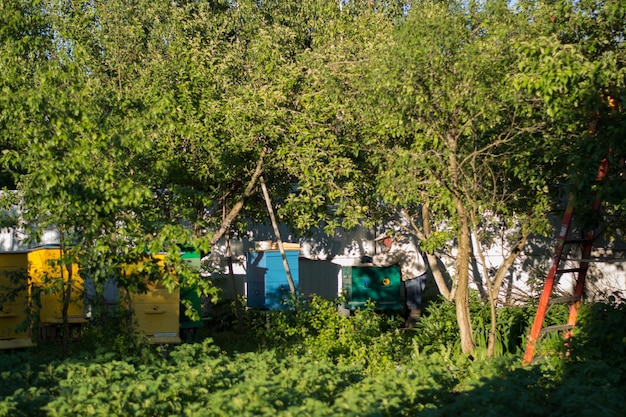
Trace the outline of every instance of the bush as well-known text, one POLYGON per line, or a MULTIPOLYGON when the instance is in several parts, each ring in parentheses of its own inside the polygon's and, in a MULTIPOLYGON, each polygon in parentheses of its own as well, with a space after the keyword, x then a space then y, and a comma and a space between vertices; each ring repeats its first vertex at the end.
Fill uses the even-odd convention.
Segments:
POLYGON ((80 349, 89 351, 108 352, 114 352, 118 353, 122 356, 131 355, 138 351, 143 347, 147 346, 147 340, 138 332, 133 328, 127 327, 128 317, 128 313, 122 308, 118 306, 108 306, 108 308, 102 308, 97 311, 93 318, 83 330, 80 349))
POLYGON ((431 350, 438 350, 441 346, 454 347, 456 351, 460 351, 459 338, 459 332, 456 320, 456 313, 454 304, 443 299, 438 302, 433 302, 429 303, 423 315, 414 331, 412 331, 413 343, 421 349, 427 352, 431 350))
MULTIPOLYGON (((439 302, 433 302, 429 304, 415 332, 414 340, 423 349, 436 349, 440 346, 453 347, 454 354, 460 354, 461 350, 459 341, 460 336, 456 319, 456 309, 455 304, 440 298, 439 302)), ((534 309, 527 306, 498 307, 497 314, 496 341, 495 355, 519 354, 525 347, 525 342, 529 327, 534 317, 534 309)), ((478 350, 486 350, 491 320, 489 305, 482 300, 476 292, 470 292, 470 317, 472 321, 473 336, 478 350)), ((551 312, 547 320, 554 320, 555 312, 551 312)))
POLYGON ((577 327, 574 331, 574 337, 570 344, 570 353, 573 360, 579 361, 600 360, 612 368, 620 369, 626 373, 626 364, 624 360, 626 356, 626 300, 613 297, 606 302, 582 305, 578 315, 577 327))
POLYGON ((337 364, 357 364, 366 368, 378 368, 391 366, 407 352, 405 338, 398 330, 403 321, 400 316, 375 312, 371 304, 355 311, 349 318, 337 312, 337 302, 314 296, 308 300, 293 301, 280 311, 248 311, 248 322, 256 340, 260 341, 265 348, 293 351, 320 360, 327 360, 337 364))
MULTIPOLYGON (((23 353, 3 354, 0 363, 0 417, 81 415, 282 416, 415 416, 520 416, 592 415, 621 416, 626 405, 623 394, 626 383, 621 351, 624 347, 624 304, 582 306, 580 317, 580 326, 570 342, 571 356, 561 355, 562 350, 532 366, 522 367, 520 357, 512 355, 474 360, 457 353, 455 344, 447 342, 454 332, 441 332, 439 339, 433 330, 421 333, 421 329, 435 329, 437 319, 454 320, 453 309, 447 304, 432 304, 416 330, 399 330, 401 319, 364 308, 348 318, 337 314, 334 303, 319 299, 312 299, 280 312, 249 313, 260 322, 250 326, 256 331, 238 336, 247 341, 256 337, 264 338, 258 351, 227 354, 211 340, 168 348, 167 355, 157 349, 143 347, 124 353, 87 350, 61 361, 47 356, 44 347, 23 353), (433 345, 420 345, 427 340, 433 345)), ((529 314, 524 309, 501 310, 506 323, 513 323, 529 314)), ((514 327, 504 323, 502 332, 514 327)))

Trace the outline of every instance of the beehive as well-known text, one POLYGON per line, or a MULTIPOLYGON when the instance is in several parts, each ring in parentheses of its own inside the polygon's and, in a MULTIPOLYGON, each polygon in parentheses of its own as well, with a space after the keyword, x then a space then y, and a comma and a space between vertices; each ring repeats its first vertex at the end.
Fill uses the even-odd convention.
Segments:
MULTIPOLYGON (((260 250, 247 252, 246 296, 248 307, 274 309, 279 309, 290 296, 290 289, 281 253, 277 250, 260 250)), ((297 288, 299 284, 299 250, 285 250, 285 254, 289 268, 294 284, 297 288)))
MULTIPOLYGON (((203 326, 203 321, 199 319, 190 317, 186 314, 187 308, 183 302, 185 301, 191 305, 195 312, 199 315, 202 313, 202 301, 197 289, 197 285, 190 285, 183 276, 181 279, 181 285, 180 296, 181 300, 180 309, 180 325, 181 333, 186 334, 186 341, 193 341, 197 336, 197 329, 203 326)), ((194 272, 199 272, 201 264, 200 252, 191 249, 183 251, 181 255, 182 259, 194 272)))
MULTIPOLYGON (((133 305, 134 317, 138 330, 144 334, 148 339, 150 343, 159 344, 174 344, 181 343, 179 332, 180 292, 177 287, 172 293, 160 282, 154 283, 147 283, 147 293, 131 293, 131 301, 133 305)), ((163 265, 166 254, 158 254, 153 256, 158 260, 159 265, 163 265)))
POLYGON ((385 310, 402 310, 404 294, 399 267, 395 266, 384 267, 366 266, 344 266, 342 269, 342 288, 345 299, 346 308, 353 310, 359 307, 365 306, 368 301, 373 303, 376 309, 385 310))
POLYGON ((0 253, 0 349, 11 349, 35 346, 31 338, 29 321, 30 295, 28 277, 28 252, 13 252, 11 253, 0 253))
MULTIPOLYGON (((31 250, 28 254, 28 269, 32 285, 38 288, 40 306, 39 311, 39 320, 41 324, 59 324, 63 322, 62 310, 63 306, 63 289, 70 278, 70 274, 66 265, 60 265, 61 254, 62 250, 57 246, 47 246, 31 250)), ((70 300, 67 313, 69 323, 85 323, 83 298, 84 286, 83 281, 78 272, 77 264, 71 264, 71 275, 72 283, 70 300)))

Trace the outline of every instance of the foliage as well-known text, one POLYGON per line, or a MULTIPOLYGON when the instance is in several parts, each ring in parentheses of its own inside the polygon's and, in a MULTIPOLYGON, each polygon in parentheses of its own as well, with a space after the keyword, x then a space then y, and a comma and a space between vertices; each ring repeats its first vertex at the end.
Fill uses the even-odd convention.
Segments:
MULTIPOLYGON (((247 321, 258 346, 299 352, 310 357, 321 358, 337 363, 356 363, 372 372, 394 365, 412 355, 415 350, 427 355, 444 350, 456 356, 461 354, 454 304, 441 300, 429 302, 415 330, 403 330, 404 320, 400 313, 380 313, 369 307, 358 309, 348 318, 337 313, 337 302, 313 297, 309 300, 289 302, 282 311, 248 311, 247 321)), ((534 308, 525 306, 499 307, 496 331, 496 356, 520 354, 525 347, 527 329, 534 317, 534 308)), ((486 354, 490 317, 489 305, 482 300, 475 291, 470 297, 473 337, 478 348, 473 356, 477 358, 484 358, 486 354)), ((568 311, 564 305, 556 305, 549 310, 545 318, 546 325, 558 324, 566 321, 568 311)), ((546 356, 561 353, 563 343, 559 335, 545 337, 542 350, 546 356)))
MULTIPOLYGON (((624 37, 626 30, 624 23, 624 5, 617 1, 586 1, 557 3, 531 0, 519 2, 520 11, 535 23, 518 45, 520 72, 513 77, 513 81, 520 91, 524 110, 532 114, 541 129, 529 138, 533 143, 545 143, 543 157, 546 161, 546 177, 552 178, 552 184, 547 184, 556 194, 565 182, 576 197, 576 210, 584 219, 594 197, 590 191, 595 183, 598 166, 603 158, 608 158, 610 167, 601 192, 609 213, 624 202, 622 171, 624 155, 622 133, 624 129, 623 104, 626 90, 624 37)), ((606 219, 608 223, 621 222, 617 215, 606 219)))
MULTIPOLYGON (((54 357, 54 350, 46 349, 3 354, 0 363, 0 416, 83 415, 277 416, 303 415, 318 416, 348 415, 414 416, 453 416, 461 414, 471 416, 550 416, 569 412, 578 415, 621 415, 625 402, 622 393, 626 383, 626 371, 621 363, 623 355, 615 346, 621 334, 613 336, 597 325, 608 320, 612 329, 624 329, 623 304, 586 306, 572 346, 573 358, 566 359, 557 352, 532 366, 521 367, 520 355, 470 359, 444 343, 431 345, 429 349, 419 345, 420 332, 427 323, 410 332, 384 327, 389 319, 366 311, 349 318, 331 312, 333 306, 312 299, 317 316, 307 315, 304 305, 297 314, 289 310, 273 312, 271 334, 258 350, 228 354, 210 338, 198 343, 157 349, 139 346, 120 354, 107 349, 77 349, 69 359, 59 360, 54 357), (279 335, 278 324, 288 334, 297 322, 312 332, 302 336, 302 343, 287 344, 279 335), (392 359, 381 358, 379 349, 391 338, 403 354, 392 359), (344 350, 341 355, 332 354, 327 347, 344 344, 352 336, 352 347, 361 342, 361 348, 344 350), (343 341, 334 343, 326 332, 328 327, 335 336, 338 329, 344 328, 343 341), (363 361, 362 348, 372 349, 369 362, 363 361), (364 334, 359 337, 356 323, 364 334)), ((445 318, 443 312, 434 312, 423 320, 445 318)), ((262 336, 260 331, 239 336, 245 340, 262 336)), ((447 320, 454 321, 452 309, 448 308, 447 320)), ((512 311, 505 314, 516 316, 520 312, 512 311)))
POLYGON ((623 358, 626 352, 626 330, 622 324, 626 310, 626 304, 617 297, 611 297, 609 301, 587 305, 583 305, 578 317, 576 335, 571 344, 571 355, 574 360, 591 360, 604 362, 610 367, 626 370, 623 358))
POLYGON ((279 348, 283 346, 290 351, 295 351, 312 358, 330 361, 337 364, 357 364, 366 369, 379 369, 391 366, 403 357, 407 352, 401 348, 403 337, 397 330, 402 320, 398 315, 377 314, 370 305, 355 311, 353 317, 346 317, 337 313, 337 302, 314 296, 310 300, 290 302, 282 312, 269 311, 252 313, 250 322, 257 341, 263 346, 269 346, 279 348))
MULTIPOLYGON (((414 338, 415 344, 426 351, 439 349, 446 346, 451 347, 458 344, 458 327, 456 323, 454 304, 441 300, 444 302, 435 302, 429 303, 422 318, 418 324, 419 330, 415 332, 414 338)), ((458 353, 456 348, 454 353, 458 353)))
MULTIPOLYGON (((160 2, 148 1, 9 0, 1 2, 0 33, 0 156, 2 184, 17 188, 18 194, 2 199, 6 209, 20 201, 23 220, 34 242, 47 227, 60 229, 64 251, 71 247, 84 275, 90 275, 99 284, 114 276, 125 289, 140 289, 140 275, 122 275, 123 266, 140 262, 148 252, 169 251, 164 279, 171 290, 182 270, 176 245, 193 243, 207 252, 222 228, 232 231, 224 213, 242 214, 254 221, 265 217, 265 209, 255 187, 260 174, 267 180, 278 217, 304 233, 321 225, 331 232, 339 225, 375 224, 392 209, 406 213, 434 268, 437 253, 456 245, 455 281, 447 293, 454 293, 462 350, 468 353, 485 338, 471 328, 491 320, 495 330, 495 296, 500 278, 521 252, 529 232, 547 233, 546 211, 561 199, 563 191, 573 189, 580 207, 589 201, 599 159, 606 155, 612 168, 624 163, 624 3, 618 0, 520 1, 354 1, 318 0, 295 2, 241 0, 160 2), (495 225, 514 234, 502 238, 513 247, 492 283, 492 317, 469 317, 469 278, 472 237, 478 238, 477 252, 491 243, 495 225), (595 120, 594 132, 584 133, 595 120)), ((618 221, 625 201, 622 169, 612 169, 602 194, 618 221)), ((336 352, 355 352, 368 341, 341 338, 336 352)), ((289 338, 307 337, 322 330, 291 327, 289 338)), ((216 295, 197 274, 189 277, 206 294, 216 295)), ((369 333, 370 317, 360 312, 364 327, 369 333)), ((326 336, 336 335, 342 323, 335 323, 326 336)), ((502 332, 500 344, 511 337, 502 332)), ((273 329, 289 325, 280 321, 273 329)))
POLYGON ((102 305, 94 304, 92 307, 92 318, 82 331, 81 338, 81 349, 94 352, 105 351, 111 351, 123 356, 127 355, 131 355, 140 350, 147 343, 140 333, 128 328, 128 312, 119 305, 102 305))
MULTIPOLYGON (((437 269, 436 253, 456 252, 453 281, 447 285, 444 279, 436 280, 442 294, 450 293, 458 310, 457 318, 464 352, 471 353, 473 346, 470 317, 466 307, 469 294, 470 259, 481 245, 489 245, 489 225, 494 224, 505 225, 512 233, 504 238, 512 241, 510 253, 502 263, 501 277, 519 254, 529 233, 547 230, 544 213, 548 207, 548 196, 540 192, 537 185, 520 177, 518 170, 534 179, 542 177, 542 165, 521 156, 515 168, 509 165, 510 156, 523 154, 527 146, 525 135, 534 123, 520 113, 516 91, 510 80, 518 57, 514 43, 527 29, 527 22, 501 2, 426 1, 413 4, 402 21, 394 27, 390 44, 365 66, 362 89, 366 91, 358 109, 367 157, 363 168, 381 200, 391 209, 402 212, 409 225, 408 229, 425 244, 421 247, 428 250, 431 269, 437 269), (471 241, 478 238, 478 246, 471 241)), ((500 281, 494 281, 491 298, 495 300, 500 281)))
POLYGON ((28 109, 27 103, 16 101, 17 96, 21 99, 27 98, 27 91, 36 87, 32 75, 46 60, 46 53, 51 45, 51 39, 49 35, 49 23, 46 19, 42 9, 43 2, 33 1, 10 0, 3 1, 0 7, 1 12, 0 23, 0 89, 2 93, 0 97, 0 141, 3 151, 3 162, 4 168, 0 174, 2 188, 14 189, 19 174, 23 173, 23 169, 17 161, 7 161, 4 157, 7 153, 20 150, 22 146, 21 134, 25 128, 24 124, 16 121, 25 115, 28 109))

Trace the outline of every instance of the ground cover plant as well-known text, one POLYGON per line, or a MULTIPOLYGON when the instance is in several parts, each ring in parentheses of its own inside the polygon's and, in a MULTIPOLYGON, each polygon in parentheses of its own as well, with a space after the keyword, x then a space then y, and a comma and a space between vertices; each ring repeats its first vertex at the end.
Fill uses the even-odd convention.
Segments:
MULTIPOLYGON (((402 330, 400 318, 366 309, 347 317, 336 314, 334 302, 314 298, 277 312, 249 312, 245 334, 222 329, 207 329, 202 342, 174 347, 155 347, 137 343, 127 349, 119 349, 119 341, 92 350, 76 345, 67 359, 43 346, 33 350, 1 354, 0 371, 0 416, 132 415, 143 416, 415 416, 554 416, 562 414, 620 416, 626 406, 622 393, 626 384, 626 367, 623 362, 626 343, 624 304, 613 303, 584 306, 577 334, 565 356, 562 341, 557 336, 542 345, 537 363, 523 368, 519 349, 523 344, 523 331, 517 331, 515 319, 503 319, 499 332, 502 343, 496 358, 481 354, 479 337, 476 357, 471 358, 461 352, 454 324, 454 306, 433 302, 416 330, 402 330)), ((501 309, 502 316, 525 320, 530 313, 524 308, 501 309)), ((558 320, 564 311, 550 312, 549 320, 558 320)))

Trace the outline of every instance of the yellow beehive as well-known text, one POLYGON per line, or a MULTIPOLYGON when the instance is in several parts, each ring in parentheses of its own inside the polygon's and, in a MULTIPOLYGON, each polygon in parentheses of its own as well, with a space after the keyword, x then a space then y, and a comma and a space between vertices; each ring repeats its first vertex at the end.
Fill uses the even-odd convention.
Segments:
POLYGON ((28 322, 30 292, 27 272, 28 266, 28 257, 26 252, 13 252, 11 253, 0 253, 0 349, 9 349, 35 346, 31 338, 28 322))
MULTIPOLYGON (((139 331, 145 334, 150 342, 156 344, 176 344, 181 343, 179 332, 179 313, 180 293, 177 287, 172 293, 159 282, 155 283, 149 283, 147 292, 142 294, 132 294, 131 299, 134 311, 134 317, 139 331)), ((162 254, 153 256, 158 260, 158 264, 162 266, 166 255, 162 254)))
MULTIPOLYGON (((28 252, 28 262, 29 274, 33 284, 40 288, 40 306, 39 319, 41 324, 57 324, 62 323, 63 291, 61 283, 66 284, 69 278, 69 274, 66 265, 58 265, 61 257, 61 249, 57 247, 41 247, 28 252)), ((85 323, 83 297, 84 286, 83 281, 79 275, 77 265, 73 264, 71 268, 72 272, 72 289, 68 311, 68 323, 85 323)))

